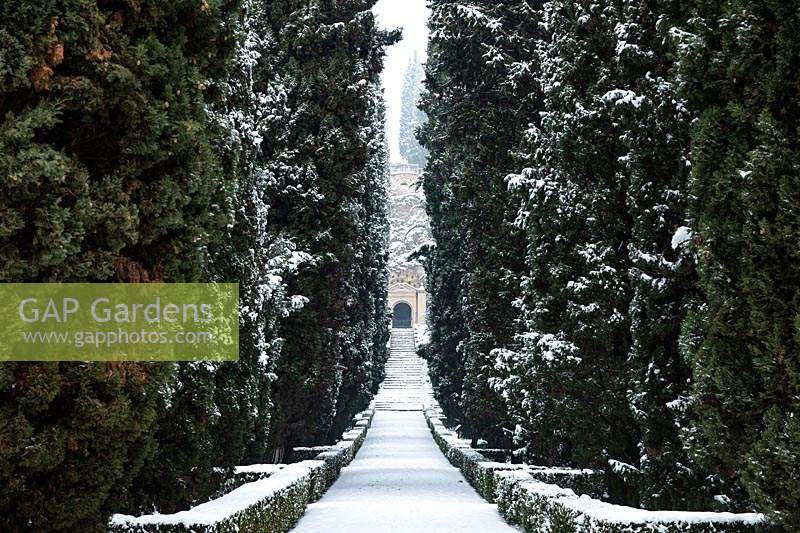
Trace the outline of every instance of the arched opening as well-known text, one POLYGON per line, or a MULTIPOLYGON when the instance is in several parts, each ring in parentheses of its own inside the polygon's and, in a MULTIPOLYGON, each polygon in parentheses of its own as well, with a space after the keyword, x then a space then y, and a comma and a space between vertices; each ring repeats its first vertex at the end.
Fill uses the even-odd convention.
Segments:
POLYGON ((412 328, 412 310, 410 306, 404 302, 400 302, 394 306, 392 315, 393 319, 392 324, 393 328, 412 328))

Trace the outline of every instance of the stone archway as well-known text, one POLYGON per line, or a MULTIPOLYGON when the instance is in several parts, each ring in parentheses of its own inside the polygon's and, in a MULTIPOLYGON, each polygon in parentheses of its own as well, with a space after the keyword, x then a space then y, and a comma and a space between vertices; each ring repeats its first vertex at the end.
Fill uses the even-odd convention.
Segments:
POLYGON ((407 283, 399 282, 392 284, 389 288, 387 307, 387 311, 393 315, 395 306, 400 303, 407 304, 411 309, 411 323, 410 328, 425 323, 427 296, 424 287, 415 287, 407 283))
POLYGON ((392 328, 412 328, 412 310, 411 306, 404 302, 399 302, 393 307, 392 318, 392 328))

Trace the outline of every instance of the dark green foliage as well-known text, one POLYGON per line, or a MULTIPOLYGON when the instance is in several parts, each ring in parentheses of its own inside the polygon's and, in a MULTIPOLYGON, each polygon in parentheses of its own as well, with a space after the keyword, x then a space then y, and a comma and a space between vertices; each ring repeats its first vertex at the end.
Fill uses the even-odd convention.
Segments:
POLYGON ((468 7, 451 2, 433 2, 432 33, 427 70, 427 91, 422 104, 431 121, 423 128, 423 143, 431 152, 424 180, 436 247, 430 250, 427 265, 431 297, 432 345, 425 350, 431 362, 434 384, 445 411, 463 424, 463 433, 474 439, 483 438, 494 444, 503 443, 504 405, 489 385, 494 372, 492 350, 509 346, 513 341, 515 310, 512 303, 519 294, 519 276, 523 268, 523 235, 513 224, 518 211, 505 179, 516 167, 513 151, 528 120, 534 120, 538 93, 533 79, 520 66, 532 52, 530 37, 536 33, 536 21, 530 9, 522 4, 496 6, 494 2, 478 3, 468 7))
POLYGON ((615 50, 614 28, 619 16, 618 5, 602 6, 588 2, 551 2, 544 13, 551 32, 550 44, 541 54, 545 100, 542 128, 533 134, 536 168, 534 172, 528 213, 529 249, 528 264, 531 271, 526 297, 526 353, 536 362, 532 375, 539 378, 538 389, 550 395, 552 413, 563 440, 546 453, 555 459, 570 460, 583 467, 603 468, 609 466, 609 491, 613 499, 630 502, 637 497, 621 480, 638 461, 638 431, 631 416, 626 395, 629 386, 626 362, 631 345, 628 309, 630 298, 628 247, 630 243, 630 218, 626 211, 627 181, 618 177, 617 158, 622 155, 621 130, 611 116, 612 108, 607 102, 608 94, 620 85, 612 63, 615 50))
POLYGON ((290 234, 298 248, 312 257, 289 283, 289 294, 301 294, 308 302, 280 325, 280 335, 285 339, 284 352, 276 370, 278 378, 274 388, 274 414, 270 445, 278 462, 294 446, 322 444, 340 433, 352 413, 365 406, 374 384, 362 380, 380 376, 379 368, 386 356, 383 347, 370 345, 375 338, 386 338, 387 322, 381 317, 386 290, 382 280, 385 251, 382 223, 384 169, 380 168, 382 142, 372 138, 380 127, 373 122, 381 117, 374 103, 374 90, 382 64, 384 47, 395 38, 379 31, 369 10, 374 1, 364 0, 340 4, 281 2, 271 7, 268 32, 276 42, 276 53, 285 56, 280 73, 288 93, 284 112, 291 127, 277 145, 265 146, 268 156, 281 158, 281 167, 275 172, 277 194, 272 204, 272 226, 290 234))
POLYGON ((444 150, 442 141, 445 137, 445 130, 438 120, 438 109, 444 109, 448 99, 444 96, 449 76, 445 73, 434 73, 436 40, 432 40, 429 49, 430 55, 426 85, 427 89, 422 101, 423 108, 431 119, 421 130, 420 137, 423 145, 431 151, 426 167, 422 183, 434 246, 427 245, 420 251, 423 256, 428 296, 427 322, 431 330, 430 342, 420 352, 428 361, 431 381, 438 400, 448 418, 454 421, 463 420, 463 412, 460 401, 464 379, 463 359, 461 345, 467 334, 461 307, 461 279, 464 259, 461 247, 464 231, 460 214, 461 207, 454 194, 452 178, 460 167, 457 155, 444 150))
POLYGON ((641 432, 639 474, 632 479, 638 487, 641 506, 652 509, 708 510, 714 508, 713 495, 725 493, 709 472, 701 469, 689 456, 680 437, 681 428, 696 424, 693 412, 687 404, 692 375, 679 348, 679 339, 686 314, 697 294, 695 265, 688 253, 681 253, 691 232, 685 227, 690 165, 688 159, 690 114, 679 99, 673 78, 676 47, 669 33, 671 28, 684 22, 687 8, 682 2, 657 2, 648 5, 632 0, 623 3, 616 35, 618 42, 616 61, 618 72, 627 93, 617 93, 613 100, 616 116, 624 132, 622 139, 625 152, 618 176, 628 182, 627 207, 631 222, 630 265, 631 300, 629 310, 631 323, 632 343, 629 361, 631 380, 630 400, 635 418, 641 432))
MULTIPOLYGON (((430 342, 421 349, 420 354, 428 361, 430 377, 437 398, 448 418, 454 422, 464 419, 460 401, 464 378, 464 369, 460 346, 466 334, 460 303, 462 291, 460 287, 462 260, 460 245, 463 234, 457 205, 453 196, 450 184, 446 181, 429 179, 430 175, 447 176, 457 166, 451 157, 435 155, 428 160, 423 181, 423 188, 426 198, 426 209, 430 219, 431 233, 436 245, 424 247, 421 251, 424 256, 428 297, 427 304, 427 323, 431 329, 430 342)), ((436 153, 436 149, 426 140, 428 135, 435 136, 435 122, 429 122, 423 132, 423 142, 436 153)))
POLYGON ((336 440, 352 414, 367 405, 385 375, 385 363, 388 358, 388 348, 389 334, 387 312, 388 262, 388 239, 389 233, 387 208, 388 154, 384 130, 384 106, 382 92, 374 86, 370 94, 371 102, 366 124, 362 128, 362 137, 369 140, 367 164, 359 174, 363 198, 355 212, 357 223, 363 233, 355 244, 355 259, 351 274, 351 284, 357 289, 350 324, 341 331, 347 342, 342 364, 345 368, 336 408, 336 413, 328 440, 336 440))
POLYGON ((125 502, 124 491, 147 458, 152 445, 149 430, 156 417, 155 401, 161 384, 168 379, 168 366, 148 364, 77 364, 55 363, 39 364, 5 363, 0 368, 0 476, 3 481, 0 491, 0 527, 5 531, 21 531, 33 528, 37 531, 100 531, 107 515, 125 502))
POLYGON ((428 256, 433 344, 426 350, 441 403, 469 436, 484 436, 491 423, 515 429, 515 440, 528 460, 549 464, 567 464, 606 469, 612 499, 654 508, 711 508, 713 494, 736 492, 690 459, 680 433, 690 434, 696 417, 688 399, 692 376, 679 347, 683 321, 698 299, 694 263, 683 250, 686 220, 690 115, 680 101, 673 78, 676 49, 669 31, 689 16, 681 2, 649 3, 622 0, 608 3, 570 2, 479 4, 435 3, 425 108, 432 120, 422 133, 431 152, 426 187, 437 247, 428 256), (506 178, 517 166, 527 167, 508 182, 519 196, 506 192, 506 178), (520 266, 519 253, 526 249, 527 267, 520 266), (517 220, 526 238, 512 224, 522 203, 517 220), (519 336, 512 337, 517 318, 519 336))
MULTIPOLYGON (((78 0, 63 2, 3 2, 0 8, 0 173, 4 187, 0 196, 0 281, 188 281, 205 279, 209 246, 222 240, 227 221, 225 191, 229 186, 213 144, 205 106, 218 98, 205 81, 224 75, 234 43, 229 30, 238 10, 238 2, 102 3, 78 0)), ((128 502, 127 488, 152 449, 150 428, 155 419, 158 399, 171 379, 171 365, 121 364, 4 364, 0 372, 0 478, 0 529, 93 530, 102 528, 108 513, 128 502)))
POLYGON ((523 283, 521 351, 498 351, 498 365, 505 377, 497 386, 505 395, 517 423, 516 439, 529 459, 552 464, 576 464, 582 467, 607 469, 610 495, 618 501, 636 502, 636 495, 622 479, 638 464, 638 430, 630 412, 627 395, 630 378, 626 364, 631 346, 629 307, 630 299, 629 270, 630 218, 626 210, 627 182, 618 175, 618 158, 623 154, 622 131, 614 119, 609 94, 620 86, 613 60, 616 47, 615 30, 620 6, 555 1, 547 3, 539 14, 549 31, 538 48, 536 68, 542 81, 541 123, 530 128, 527 148, 532 166, 512 181, 525 196, 520 220, 527 232, 527 262, 529 273, 523 283))
POLYGON ((700 116, 693 130, 691 190, 693 194, 690 211, 695 231, 694 244, 706 303, 704 337, 691 357, 696 383, 693 401, 700 415, 699 423, 711 449, 706 461, 725 478, 741 482, 757 505, 791 530, 800 522, 800 486, 797 482, 800 467, 798 421, 800 417, 800 364, 798 338, 800 294, 800 272, 797 241, 800 236, 800 181, 798 121, 800 114, 800 43, 800 12, 796 2, 747 2, 733 1, 691 2, 693 17, 687 31, 678 33, 682 44, 681 80, 690 107, 700 116))
POLYGON ((286 239, 268 227, 269 203, 274 194, 271 161, 262 156, 261 142, 271 143, 282 134, 283 122, 269 123, 262 118, 269 113, 279 114, 282 104, 279 84, 272 80, 272 74, 279 59, 260 36, 265 24, 265 12, 257 2, 247 1, 236 29, 237 49, 229 78, 213 82, 221 97, 214 107, 211 118, 218 135, 214 139, 226 175, 235 178, 226 200, 234 205, 224 241, 211 248, 212 262, 209 273, 214 280, 240 282, 240 360, 236 363, 208 364, 182 364, 178 370, 179 378, 169 396, 156 429, 157 449, 152 461, 137 481, 138 508, 172 513, 204 500, 216 491, 220 476, 219 468, 228 469, 241 464, 264 462, 270 421, 272 374, 281 344, 276 331, 278 321, 287 313, 282 276, 292 271, 293 249, 286 239))
POLYGON ((280 137, 284 125, 281 121, 269 122, 263 119, 266 115, 279 113, 284 101, 278 95, 282 87, 271 78, 280 59, 263 36, 267 23, 265 6, 258 0, 246 0, 238 31, 238 45, 234 67, 229 78, 215 82, 225 98, 215 107, 214 120, 225 133, 217 142, 227 174, 236 176, 236 188, 230 193, 236 209, 224 243, 212 250, 214 261, 212 276, 221 281, 236 280, 240 285, 240 358, 238 363, 223 363, 215 373, 214 403, 219 417, 212 429, 212 459, 215 466, 229 468, 235 465, 264 462, 270 421, 272 373, 282 343, 277 334, 277 325, 289 308, 285 295, 282 277, 291 273, 296 256, 285 236, 269 228, 269 204, 275 193, 271 165, 276 164, 264 156, 261 146, 280 137))
POLYGON ((212 415, 215 406, 214 399, 214 366, 209 363, 178 363, 171 388, 162 392, 157 421, 153 428, 155 448, 147 463, 134 481, 131 491, 131 502, 124 507, 117 507, 114 511, 156 510, 165 513, 176 512, 212 494, 221 480, 215 473, 212 452, 212 428, 218 419, 212 415))
POLYGON ((416 136, 417 129, 426 122, 427 118, 424 112, 418 107, 420 94, 425 74, 422 65, 415 51, 406 69, 403 84, 399 139, 400 147, 400 153, 409 164, 424 168, 428 156, 428 152, 420 144, 416 136))
POLYGON ((743 516, 737 520, 708 513, 704 518, 689 514, 681 521, 679 513, 674 513, 672 518, 636 512, 600 501, 598 496, 605 492, 602 477, 596 471, 560 469, 556 472, 546 470, 530 469, 525 465, 489 462, 477 451, 451 439, 453 433, 442 425, 437 408, 424 411, 435 442, 452 465, 458 468, 480 495, 488 501, 496 504, 501 515, 508 521, 531 533, 574 533, 585 532, 622 533, 761 533, 778 531, 762 517, 743 516))

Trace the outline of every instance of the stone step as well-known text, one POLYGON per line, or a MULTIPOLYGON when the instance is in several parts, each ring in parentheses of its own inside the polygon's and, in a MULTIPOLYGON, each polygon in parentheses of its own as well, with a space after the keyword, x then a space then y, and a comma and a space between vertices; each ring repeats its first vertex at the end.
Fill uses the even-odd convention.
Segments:
POLYGON ((385 366, 386 376, 375 399, 375 406, 377 410, 398 411, 420 411, 431 396, 430 386, 426 380, 427 365, 425 361, 419 357, 416 351, 415 339, 413 330, 405 329, 400 330, 394 329, 392 333, 390 348, 390 356, 385 366))

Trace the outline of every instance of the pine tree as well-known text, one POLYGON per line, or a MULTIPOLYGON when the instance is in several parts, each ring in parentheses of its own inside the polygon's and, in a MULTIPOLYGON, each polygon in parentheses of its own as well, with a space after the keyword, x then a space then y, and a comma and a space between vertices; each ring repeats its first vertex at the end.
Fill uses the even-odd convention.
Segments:
POLYGON ((681 82, 689 107, 700 115, 692 131, 691 226, 705 304, 699 316, 703 319, 702 338, 691 355, 695 381, 692 401, 700 415, 699 422, 709 447, 707 462, 727 479, 741 482, 758 507, 791 530, 800 522, 800 489, 796 482, 800 461, 800 364, 797 333, 800 296, 800 272, 798 268, 798 178, 798 117, 800 113, 800 81, 798 77, 800 15, 795 2, 751 2, 733 1, 691 2, 691 22, 676 32, 681 42, 681 82))
MULTIPOLYGON (((229 215, 224 193, 230 186, 213 145, 207 107, 219 97, 205 82, 226 76, 234 43, 231 32, 238 12, 237 2, 171 3, 144 6, 70 1, 29 3, 12 1, 0 4, 0 34, 4 43, 0 72, 0 175, 4 176, 0 210, 4 213, 0 240, 0 279, 4 281, 196 281, 205 279, 210 247, 222 240, 229 215)), ((130 484, 153 448, 151 428, 157 417, 157 402, 174 378, 172 365, 132 363, 5 363, 0 368, 0 518, 0 528, 7 530, 102 530, 108 514, 126 504, 130 484)))
POLYGON ((410 164, 423 168, 428 156, 427 150, 420 145, 417 135, 418 128, 426 122, 427 118, 425 114, 419 107, 419 99, 425 76, 424 69, 415 51, 404 74, 399 140, 401 156, 410 164))

